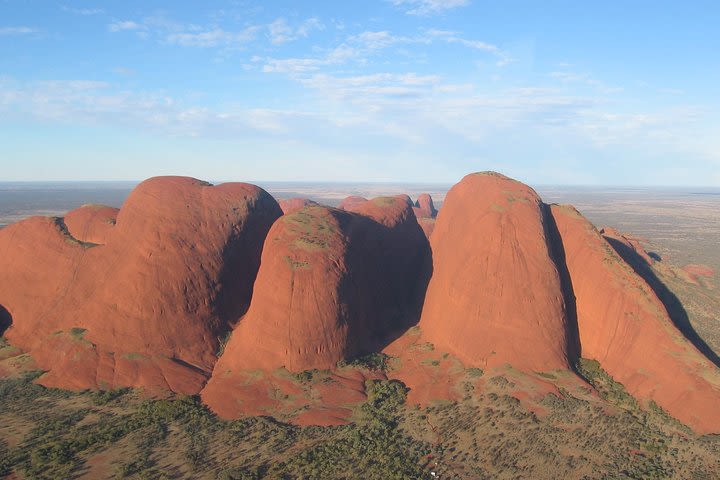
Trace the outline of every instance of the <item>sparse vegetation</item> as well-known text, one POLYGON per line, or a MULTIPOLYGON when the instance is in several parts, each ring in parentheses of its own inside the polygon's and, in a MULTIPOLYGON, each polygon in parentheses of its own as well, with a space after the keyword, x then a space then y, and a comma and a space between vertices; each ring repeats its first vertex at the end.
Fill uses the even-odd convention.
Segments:
POLYGON ((232 330, 228 330, 224 335, 218 337, 218 348, 216 354, 217 358, 221 357, 224 352, 226 346, 232 335, 232 330))
POLYGON ((358 357, 349 361, 342 361, 338 362, 338 367, 347 367, 345 366, 363 368, 368 370, 381 371, 387 371, 389 356, 383 353, 371 353, 366 355, 358 357))
POLYGON ((70 335, 74 338, 77 339, 82 339, 85 332, 86 332, 86 328, 74 327, 69 330, 70 335))
MULTIPOLYGON (((624 396, 624 389, 610 378, 596 362, 584 360, 578 368, 611 404, 624 407, 608 413, 601 402, 578 398, 563 389, 560 397, 550 393, 539 402, 545 412, 540 417, 511 395, 517 379, 493 374, 480 390, 464 381, 465 395, 460 401, 437 402, 424 409, 406 405, 408 388, 397 380, 375 380, 366 382, 367 401, 357 406, 353 424, 334 427, 299 427, 279 422, 269 417, 249 417, 234 421, 221 421, 193 396, 147 401, 131 389, 75 393, 45 388, 33 383, 40 371, 0 382, 0 476, 15 470, 25 478, 54 479, 87 476, 141 479, 184 478, 253 479, 328 478, 432 478, 431 471, 443 478, 576 478, 599 479, 713 478, 720 461, 720 436, 698 437, 651 402, 647 411, 624 396)), ((363 357, 348 363, 348 368, 379 368, 387 358, 363 357)), ((322 381, 328 373, 317 370, 295 374, 301 382, 322 381)), ((480 378, 484 371, 468 367, 465 378, 480 378)))

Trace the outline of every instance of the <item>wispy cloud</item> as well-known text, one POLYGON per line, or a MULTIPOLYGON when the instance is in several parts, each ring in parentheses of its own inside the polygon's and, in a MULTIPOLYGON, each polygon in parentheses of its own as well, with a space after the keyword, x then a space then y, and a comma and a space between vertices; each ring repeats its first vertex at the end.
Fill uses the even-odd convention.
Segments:
POLYGON ((35 33, 38 31, 37 29, 25 26, 10 26, 6 27, 0 27, 0 36, 24 35, 35 33))
POLYGON ((319 19, 313 17, 306 20, 296 27, 290 26, 285 18, 279 18, 268 25, 269 38, 272 44, 279 45, 296 40, 299 38, 305 38, 314 30, 324 30, 325 26, 319 19))
POLYGON ((62 6, 62 10, 79 15, 88 16, 96 15, 104 13, 104 10, 100 8, 74 8, 67 6, 62 6))
POLYGON ((246 43, 254 39, 260 27, 248 27, 240 32, 231 32, 218 28, 206 31, 194 32, 173 33, 169 34, 165 37, 168 43, 184 46, 205 47, 229 46, 246 43))
POLYGON ((208 137, 246 135, 251 136, 277 134, 294 131, 311 117, 322 118, 307 113, 259 108, 229 108, 225 110, 218 110, 196 105, 186 105, 184 100, 172 97, 162 92, 149 93, 120 90, 110 83, 93 80, 18 82, 8 78, 0 78, 0 110, 5 118, 29 117, 54 124, 77 124, 109 125, 152 130, 171 136, 208 137))
POLYGON ((239 31, 232 31, 216 26, 204 26, 193 24, 186 24, 174 21, 163 16, 158 15, 144 18, 140 21, 131 20, 114 22, 108 25, 108 31, 115 32, 134 31, 142 39, 153 37, 159 42, 178 46, 207 48, 214 47, 221 47, 230 50, 254 40, 262 27, 250 25, 239 31))
POLYGON ((108 29, 110 32, 133 31, 142 30, 146 30, 146 26, 143 25, 134 21, 116 21, 108 24, 108 29))
POLYGON ((469 4, 469 0, 389 0, 396 6, 405 9, 405 13, 410 15, 425 16, 443 13, 449 10, 465 6, 469 4))
POLYGON ((607 85, 603 82, 594 78, 588 74, 583 74, 567 71, 557 71, 549 73, 549 76, 565 83, 577 83, 586 85, 597 89, 604 93, 617 93, 623 91, 623 89, 619 87, 612 87, 607 85))
POLYGON ((467 39, 460 36, 460 32, 446 30, 430 29, 425 32, 428 37, 439 39, 451 44, 457 44, 466 47, 487 52, 498 58, 496 65, 502 67, 514 61, 509 54, 496 45, 484 41, 467 39))

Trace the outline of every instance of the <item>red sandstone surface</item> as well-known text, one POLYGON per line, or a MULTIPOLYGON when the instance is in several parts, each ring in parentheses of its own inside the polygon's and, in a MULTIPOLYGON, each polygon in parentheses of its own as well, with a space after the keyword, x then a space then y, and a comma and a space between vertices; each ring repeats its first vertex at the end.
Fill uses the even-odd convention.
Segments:
POLYGON ((282 210, 283 214, 292 213, 303 208, 307 206, 316 206, 319 204, 312 200, 304 198, 292 198, 288 199, 283 199, 278 202, 282 210))
POLYGON ((340 209, 347 210, 352 208, 355 205, 363 203, 367 201, 367 199, 363 197, 357 196, 348 196, 339 203, 338 208, 340 209))
POLYGON ((441 350, 453 353, 467 364, 483 368, 508 363, 521 369, 543 371, 569 367, 573 361, 572 344, 558 272, 550 255, 543 217, 543 207, 538 195, 529 187, 494 172, 467 175, 449 191, 437 220, 431 242, 433 257, 433 273, 426 296, 420 323, 424 338, 441 350))
POLYGON ((12 343, 30 352, 48 373, 42 380, 49 385, 76 388, 108 388, 118 386, 140 386, 164 388, 184 393, 197 393, 214 365, 218 340, 247 309, 265 235, 281 211, 274 199, 260 188, 246 184, 226 184, 215 186, 186 177, 157 177, 144 182, 134 189, 118 214, 116 223, 104 246, 90 246, 73 238, 59 219, 29 219, 0 232, 4 276, 0 277, 0 302, 12 314, 13 323, 6 333, 12 343))
POLYGON ((720 403, 720 375, 717 368, 713 365, 685 339, 672 323, 663 305, 649 286, 620 258, 592 224, 571 207, 553 205, 551 210, 563 244, 567 268, 570 276, 577 309, 577 320, 583 357, 597 360, 613 378, 623 384, 632 395, 642 399, 651 399, 672 415, 700 432, 720 432, 720 417, 717 413, 717 407, 720 403))
MULTIPOLYGON (((496 173, 470 174, 450 190, 439 216, 426 193, 413 203, 407 195, 370 199, 347 197, 338 209, 320 206, 306 199, 288 199, 280 205, 258 186, 237 183, 214 186, 185 176, 147 179, 134 190, 120 210, 90 205, 68 212, 65 218, 33 217, 0 230, 0 330, 11 343, 0 354, 0 376, 37 367, 48 371, 40 380, 44 385, 75 389, 132 386, 160 392, 197 393, 220 416, 271 415, 296 424, 335 425, 350 422, 354 407, 366 399, 365 381, 381 378, 397 378, 409 386, 408 403, 423 405, 462 398, 469 384, 476 390, 488 390, 494 374, 511 379, 514 396, 539 416, 545 412, 539 400, 562 389, 581 393, 590 388, 570 372, 577 355, 599 361, 602 367, 639 399, 651 400, 700 433, 720 432, 720 372, 679 333, 655 293, 615 251, 621 247, 648 263, 654 262, 637 239, 608 228, 599 232, 572 207, 545 206, 530 187, 496 173), (342 361, 380 350, 391 356, 387 374, 344 365, 342 361), (233 332, 218 361, 220 339, 233 332), (474 367, 482 367, 487 376, 477 377, 474 367)), ((690 278, 712 276, 711 268, 690 264, 683 273, 690 278)))
POLYGON ((72 236, 79 241, 98 244, 105 244, 109 237, 115 224, 119 209, 100 205, 85 205, 67 213, 64 218, 65 225, 72 236))
POLYGON ((437 211, 434 206, 432 198, 429 194, 423 193, 417 199, 413 206, 413 210, 417 218, 435 218, 437 215, 437 211))
POLYGON ((307 207, 279 218, 268 234, 252 301, 249 310, 234 332, 215 368, 215 372, 202 396, 212 407, 217 398, 220 403, 225 390, 218 385, 217 378, 244 370, 271 370, 282 367, 294 372, 312 369, 328 369, 336 367, 337 363, 381 348, 417 320, 428 273, 429 259, 428 245, 408 205, 399 198, 380 198, 358 207, 366 216, 328 207, 307 207))

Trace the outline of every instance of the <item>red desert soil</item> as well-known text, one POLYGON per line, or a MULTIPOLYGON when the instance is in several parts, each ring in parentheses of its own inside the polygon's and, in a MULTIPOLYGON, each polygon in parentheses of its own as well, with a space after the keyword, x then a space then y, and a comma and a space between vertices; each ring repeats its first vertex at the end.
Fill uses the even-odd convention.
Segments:
POLYGON ((225 395, 214 396, 209 402, 212 410, 222 418, 233 419, 248 415, 270 415, 287 422, 299 425, 320 425, 324 426, 346 424, 352 421, 353 409, 366 400, 365 386, 366 380, 387 378, 383 373, 352 367, 343 367, 328 371, 313 371, 310 377, 303 379, 292 374, 283 368, 272 371, 244 370, 235 372, 215 373, 212 380, 213 387, 202 392, 202 399, 207 402, 207 395, 213 395, 212 388, 218 392, 225 391, 225 395))
POLYGON ((67 213, 64 218, 64 221, 70 234, 74 238, 82 242, 98 244, 105 244, 109 237, 115 224, 119 209, 100 205, 84 205, 67 213))
POLYGON ((682 268, 691 278, 696 284, 699 277, 708 278, 712 278, 715 274, 715 270, 712 268, 705 265, 695 264, 689 264, 682 268))
POLYGON ((651 399, 676 418, 702 433, 720 432, 720 418, 717 414, 717 407, 720 403, 720 375, 715 367, 685 339, 672 323, 663 305, 646 282, 633 271, 615 252, 590 222, 580 215, 573 207, 552 205, 551 210, 560 235, 576 301, 578 326, 583 357, 597 360, 612 377, 623 384, 631 394, 640 399, 651 399))
POLYGON ((133 190, 117 216, 117 223, 103 247, 79 243, 64 229, 61 221, 50 219, 29 219, 0 231, 1 266, 0 301, 12 315, 13 323, 6 334, 12 344, 30 352, 41 367, 50 371, 42 380, 45 385, 73 388, 107 388, 119 386, 140 386, 164 388, 183 393, 197 393, 214 363, 218 340, 247 309, 265 235, 282 210, 271 196, 258 187, 238 183, 215 186, 187 177, 158 177, 147 180, 133 190))
POLYGON ((451 352, 468 365, 484 368, 508 363, 523 370, 544 371, 570 367, 574 359, 574 340, 570 334, 559 276, 549 251, 543 216, 543 206, 537 194, 530 187, 501 175, 491 172, 467 175, 450 190, 439 214, 431 241, 433 256, 433 274, 427 291, 420 324, 423 338, 440 350, 451 352))
POLYGON ((307 206, 317 206, 318 203, 309 199, 303 198, 292 198, 286 199, 279 200, 279 204, 282 210, 283 214, 287 214, 292 213, 303 208, 307 206))

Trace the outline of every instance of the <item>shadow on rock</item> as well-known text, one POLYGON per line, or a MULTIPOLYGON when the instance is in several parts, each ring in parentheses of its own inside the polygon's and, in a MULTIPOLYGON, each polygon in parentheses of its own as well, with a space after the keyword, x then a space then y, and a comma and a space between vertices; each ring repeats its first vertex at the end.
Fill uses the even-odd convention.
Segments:
POLYGON ((4 334, 5 330, 12 324, 12 317, 8 310, 4 306, 0 305, 0 336, 4 334))
POLYGON ((692 344, 715 365, 720 369, 720 357, 698 334, 690 322, 687 312, 678 298, 658 277, 648 263, 634 250, 616 239, 605 237, 608 242, 619 255, 632 267, 634 271, 646 281, 664 305, 671 319, 675 325, 692 344))

